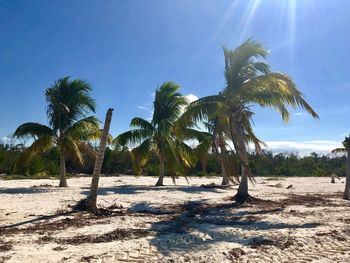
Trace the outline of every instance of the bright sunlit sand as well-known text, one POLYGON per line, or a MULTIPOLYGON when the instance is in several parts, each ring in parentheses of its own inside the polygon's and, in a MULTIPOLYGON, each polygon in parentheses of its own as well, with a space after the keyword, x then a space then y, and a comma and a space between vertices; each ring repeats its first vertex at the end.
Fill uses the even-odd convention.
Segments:
POLYGON ((0 195, 1 249, 5 241, 10 246, 7 250, 2 249, 0 260, 8 262, 311 262, 350 262, 350 203, 340 198, 344 185, 343 178, 332 185, 329 178, 285 178, 278 180, 267 178, 258 178, 256 186, 250 190, 254 196, 269 201, 259 204, 234 207, 228 198, 234 195, 236 188, 224 189, 200 188, 200 184, 219 183, 221 178, 191 178, 189 186, 184 179, 179 179, 176 185, 172 185, 170 179, 164 182, 168 185, 158 189, 153 186, 155 178, 124 176, 119 177, 102 177, 100 184, 100 205, 106 207, 115 205, 112 215, 94 216, 89 214, 71 213, 62 208, 73 204, 86 195, 90 182, 90 178, 75 178, 69 180, 70 188, 62 190, 54 186, 58 181, 48 180, 35 180, 1 181, 0 195), (5 228, 15 224, 19 229, 5 228), (285 189, 292 184, 292 189, 285 189))

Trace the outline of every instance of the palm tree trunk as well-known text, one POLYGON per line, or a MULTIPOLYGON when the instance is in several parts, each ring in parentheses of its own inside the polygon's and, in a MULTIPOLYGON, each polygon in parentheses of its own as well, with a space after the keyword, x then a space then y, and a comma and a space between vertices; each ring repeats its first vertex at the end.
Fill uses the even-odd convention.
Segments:
POLYGON ((243 165, 242 164, 241 171, 241 178, 238 190, 237 195, 238 196, 246 197, 247 195, 249 198, 248 187, 248 176, 245 169, 243 165))
POLYGON ((236 121, 232 116, 230 119, 230 124, 231 138, 238 156, 241 162, 242 168, 242 173, 240 182, 239 187, 237 193, 234 197, 237 203, 243 203, 247 201, 251 198, 248 191, 249 190, 248 185, 248 179, 251 175, 251 173, 248 162, 248 155, 246 145, 243 134, 243 128, 239 121, 236 121))
POLYGON ((201 164, 203 174, 206 174, 207 173, 206 168, 207 168, 207 164, 206 157, 203 157, 200 162, 201 164))
POLYGON ((218 134, 219 138, 219 141, 218 141, 220 149, 220 157, 222 172, 222 185, 229 185, 228 173, 226 163, 227 150, 226 149, 226 143, 222 133, 223 132, 219 132, 218 134))
POLYGON ((221 155, 221 160, 222 176, 222 181, 221 185, 229 185, 229 180, 227 174, 227 172, 225 160, 225 154, 223 153, 219 154, 221 155))
POLYGON ((59 187, 68 187, 66 176, 65 158, 65 152, 63 148, 61 146, 60 149, 60 178, 59 187))
POLYGON ((112 113, 113 109, 109 108, 107 112, 105 120, 104 128, 101 135, 100 143, 97 154, 91 183, 89 200, 88 204, 88 208, 91 210, 96 210, 97 208, 97 193, 100 175, 101 170, 103 162, 105 151, 106 146, 112 117, 112 113))
POLYGON ((159 178, 156 184, 156 186, 163 186, 164 184, 163 185, 164 175, 164 157, 162 153, 160 155, 160 159, 159 174, 159 178))
POLYGON ((343 198, 347 200, 350 200, 350 146, 347 151, 347 159, 346 174, 346 178, 345 189, 344 193, 343 198))

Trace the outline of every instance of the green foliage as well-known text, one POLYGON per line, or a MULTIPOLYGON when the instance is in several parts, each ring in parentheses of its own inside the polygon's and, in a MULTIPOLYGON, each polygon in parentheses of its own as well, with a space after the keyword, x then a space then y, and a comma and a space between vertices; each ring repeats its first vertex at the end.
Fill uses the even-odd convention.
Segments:
POLYGON ((17 138, 33 137, 34 141, 31 146, 24 151, 20 161, 25 162, 29 161, 36 154, 47 151, 56 146, 70 155, 81 163, 83 163, 83 159, 81 155, 81 151, 82 142, 97 138, 100 132, 98 120, 94 116, 85 117, 90 111, 95 112, 95 103, 88 94, 91 90, 90 85, 83 81, 79 80, 71 80, 67 77, 55 82, 51 87, 46 89, 45 93, 47 104, 46 110, 48 119, 49 126, 31 122, 20 125, 16 130, 14 134, 17 138))
POLYGON ((131 174, 132 172, 132 158, 131 153, 127 147, 124 147, 120 149, 114 149, 106 148, 106 150, 103 163, 102 172, 103 173, 112 173, 131 174))
POLYGON ((159 165, 157 164, 148 164, 145 169, 145 171, 146 175, 151 176, 158 176, 159 174, 159 165))
POLYGON ((184 107, 188 104, 184 96, 179 92, 180 86, 173 82, 165 82, 160 88, 156 89, 155 95, 153 116, 151 121, 146 120, 138 117, 132 119, 130 125, 133 129, 118 135, 114 142, 116 146, 127 146, 125 145, 135 146, 132 151, 133 169, 136 175, 144 172, 154 174, 156 169, 152 166, 147 166, 153 153, 157 154, 160 164, 165 162, 167 171, 174 178, 179 172, 183 173, 192 164, 191 148, 183 142, 183 138, 180 137, 181 131, 178 130, 176 125, 184 107))
POLYGON ((325 156, 312 153, 308 156, 300 157, 294 154, 282 154, 282 153, 274 155, 270 152, 268 152, 263 155, 250 154, 250 162, 249 164, 253 173, 259 176, 268 176, 272 175, 277 176, 330 176, 333 172, 344 177, 346 168, 345 156, 331 158, 330 156, 325 156))
MULTIPOLYGON (((297 88, 291 78, 286 75, 275 72, 271 72, 268 64, 263 61, 269 53, 259 42, 250 39, 233 50, 224 48, 224 59, 225 67, 224 71, 226 83, 225 88, 216 95, 210 95, 199 99, 191 104, 182 118, 184 122, 190 125, 215 119, 220 119, 220 123, 227 126, 220 130, 229 135, 233 144, 241 163, 245 168, 247 175, 251 177, 251 172, 249 168, 247 154, 247 144, 251 142, 254 144, 256 152, 261 152, 261 147, 264 143, 258 139, 254 133, 252 125, 254 112, 252 110, 252 106, 257 105, 263 107, 268 107, 273 109, 280 113, 283 120, 288 122, 290 115, 289 108, 303 108, 315 118, 319 118, 317 114, 306 101, 303 95, 297 88)), ((270 167, 257 167, 260 165, 254 162, 250 164, 252 168, 259 171, 263 168, 265 173, 272 169, 270 167)), ((233 175, 238 177, 238 173, 233 175)))
POLYGON ((26 168, 29 175, 34 175, 43 173, 45 170, 46 169, 44 161, 40 156, 36 155, 31 159, 26 168))

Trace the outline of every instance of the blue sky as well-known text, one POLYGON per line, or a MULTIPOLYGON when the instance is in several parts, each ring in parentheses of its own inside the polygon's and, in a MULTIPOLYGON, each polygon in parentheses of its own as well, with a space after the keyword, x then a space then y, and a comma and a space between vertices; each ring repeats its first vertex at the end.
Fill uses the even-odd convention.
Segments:
POLYGON ((93 95, 98 105, 97 117, 103 119, 107 107, 116 108, 111 131, 114 136, 128 129, 129 122, 133 116, 149 117, 151 109, 154 90, 165 81, 172 80, 181 84, 183 94, 192 94, 199 97, 217 93, 224 87, 222 46, 233 48, 250 36, 262 42, 271 52, 267 60, 275 71, 281 71, 291 76, 320 116, 320 120, 314 120, 301 110, 294 111, 290 123, 284 124, 276 112, 256 107, 255 127, 257 135, 276 150, 311 151, 326 152, 337 145, 350 130, 349 118, 350 108, 350 83, 348 75, 350 64, 350 36, 349 32, 350 18, 350 1, 338 0, 254 0, 229 1, 189 0, 166 1, 162 0, 134 1, 130 0, 108 1, 77 0, 73 1, 34 1, 0 0, 0 81, 0 139, 11 133, 23 122, 34 121, 46 123, 44 89, 61 77, 81 78, 91 83, 94 89, 93 95))

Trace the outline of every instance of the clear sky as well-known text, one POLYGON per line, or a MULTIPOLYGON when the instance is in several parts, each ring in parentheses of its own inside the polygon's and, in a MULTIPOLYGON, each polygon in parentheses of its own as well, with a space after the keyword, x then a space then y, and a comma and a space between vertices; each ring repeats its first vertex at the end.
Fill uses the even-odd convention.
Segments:
POLYGON ((222 46, 233 48, 250 37, 260 41, 271 51, 267 60, 275 71, 281 71, 291 76, 320 116, 320 120, 314 120, 301 110, 295 111, 289 124, 283 123, 277 113, 256 107, 255 127, 257 135, 269 144, 272 149, 284 151, 290 149, 301 152, 314 150, 324 152, 336 146, 350 130, 350 83, 349 79, 350 57, 350 1, 344 0, 214 0, 146 0, 116 0, 34 1, 0 0, 0 139, 11 133, 23 122, 33 121, 46 123, 44 89, 61 77, 81 78, 91 83, 94 89, 93 96, 98 104, 97 116, 102 120, 108 107, 115 108, 111 131, 114 136, 127 129, 132 116, 150 117, 154 90, 165 81, 172 80, 181 84, 183 94, 199 97, 217 93, 224 87, 222 46))

